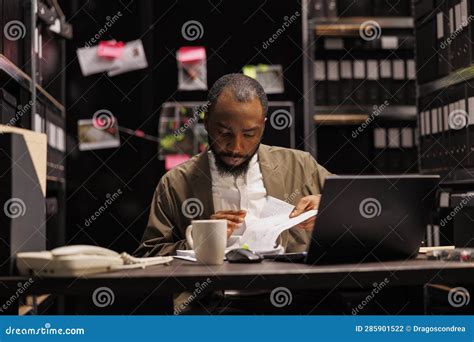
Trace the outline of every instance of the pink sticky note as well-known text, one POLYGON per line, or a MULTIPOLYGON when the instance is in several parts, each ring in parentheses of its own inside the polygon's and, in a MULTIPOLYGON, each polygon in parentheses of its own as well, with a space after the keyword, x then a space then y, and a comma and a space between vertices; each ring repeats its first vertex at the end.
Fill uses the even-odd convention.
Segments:
POLYGON ((112 40, 110 41, 100 41, 98 47, 97 54, 99 57, 112 59, 119 58, 121 55, 124 49, 125 44, 123 42, 112 40))
POLYGON ((194 63, 202 61, 206 59, 206 53, 205 48, 200 46, 191 47, 187 46, 189 47, 182 47, 178 49, 177 54, 177 59, 180 63, 184 64, 189 63, 194 63))
POLYGON ((135 136, 140 137, 144 137, 145 135, 145 133, 141 130, 137 130, 133 133, 135 133, 135 136))
POLYGON ((186 154, 168 154, 170 155, 165 155, 165 170, 169 170, 190 159, 190 156, 186 154))

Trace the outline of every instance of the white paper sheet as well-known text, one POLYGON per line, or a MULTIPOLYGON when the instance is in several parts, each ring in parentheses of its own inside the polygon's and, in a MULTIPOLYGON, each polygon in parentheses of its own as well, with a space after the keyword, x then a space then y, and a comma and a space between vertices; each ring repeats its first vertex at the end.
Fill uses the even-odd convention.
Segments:
POLYGON ((100 57, 97 54, 98 46, 86 47, 77 49, 77 55, 83 76, 87 76, 93 74, 108 71, 108 76, 115 76, 122 73, 134 70, 142 69, 148 66, 146 57, 142 42, 141 40, 134 40, 126 43, 123 51, 121 57, 114 59, 108 59, 100 57))
MULTIPOLYGON (((280 234, 284 231, 316 215, 318 210, 310 210, 293 218, 288 218, 294 207, 294 206, 286 202, 270 196, 267 196, 265 204, 260 214, 258 219, 246 220, 246 229, 241 237, 237 240, 235 244, 226 248, 226 252, 233 249, 238 248, 246 244, 250 250, 263 254, 280 254, 285 251, 282 246, 276 246, 277 240, 280 234)), ((178 257, 194 258, 194 250, 177 250, 178 257)))
POLYGON ((108 73, 108 76, 115 76, 127 72, 142 69, 148 67, 148 65, 143 45, 141 39, 133 41, 127 42, 125 46, 121 57, 116 59, 113 64, 111 69, 108 73))
POLYGON ((280 234, 284 231, 316 215, 318 210, 311 210, 292 218, 288 218, 294 207, 294 206, 288 203, 273 197, 268 196, 263 210, 260 216, 260 219, 247 222, 247 227, 240 240, 240 245, 247 244, 250 249, 257 252, 262 251, 269 251, 275 249, 275 245, 280 234))

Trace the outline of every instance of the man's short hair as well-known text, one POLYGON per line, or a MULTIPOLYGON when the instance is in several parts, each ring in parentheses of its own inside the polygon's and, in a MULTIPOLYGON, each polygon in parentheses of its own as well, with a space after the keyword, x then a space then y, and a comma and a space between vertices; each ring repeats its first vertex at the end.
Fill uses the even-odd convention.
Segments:
POLYGON ((240 102, 246 102, 251 101, 254 97, 258 98, 262 106, 265 117, 268 109, 268 101, 267 96, 263 88, 258 81, 250 77, 237 73, 231 73, 233 74, 228 74, 221 77, 214 83, 208 94, 208 100, 209 112, 215 104, 218 98, 225 89, 230 90, 235 99, 240 102))

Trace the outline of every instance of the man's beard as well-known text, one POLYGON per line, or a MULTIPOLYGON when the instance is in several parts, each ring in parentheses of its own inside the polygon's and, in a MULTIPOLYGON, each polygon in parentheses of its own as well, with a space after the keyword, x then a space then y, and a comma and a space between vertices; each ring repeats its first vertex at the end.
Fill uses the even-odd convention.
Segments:
POLYGON ((242 176, 246 174, 249 168, 251 160, 258 150, 260 145, 260 140, 259 142, 254 150, 251 154, 243 155, 237 155, 237 154, 217 152, 214 148, 214 141, 211 136, 208 135, 209 147, 212 152, 214 156, 215 162, 218 172, 221 176, 230 175, 236 177, 242 176), (226 164, 222 159, 222 157, 228 157, 245 158, 243 162, 235 166, 226 164))

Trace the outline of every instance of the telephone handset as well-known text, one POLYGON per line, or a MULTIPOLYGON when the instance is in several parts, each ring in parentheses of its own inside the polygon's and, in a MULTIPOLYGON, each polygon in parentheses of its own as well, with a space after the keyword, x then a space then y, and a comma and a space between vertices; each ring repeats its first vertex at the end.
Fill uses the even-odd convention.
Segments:
POLYGON ((86 245, 73 245, 67 246, 59 247, 50 251, 32 252, 24 252, 16 254, 16 263, 19 273, 23 275, 36 274, 43 276, 56 276, 60 277, 69 276, 77 276, 123 269, 138 268, 144 268, 147 266, 170 263, 173 259, 172 257, 161 257, 139 258, 134 257, 124 252, 120 254, 116 252, 102 247, 86 245))
POLYGON ((85 255, 93 255, 102 256, 117 257, 120 255, 116 252, 102 247, 97 246, 85 245, 72 245, 70 246, 65 246, 56 248, 50 251, 53 256, 58 257, 74 255, 82 254, 85 255))

